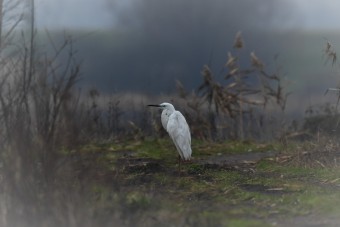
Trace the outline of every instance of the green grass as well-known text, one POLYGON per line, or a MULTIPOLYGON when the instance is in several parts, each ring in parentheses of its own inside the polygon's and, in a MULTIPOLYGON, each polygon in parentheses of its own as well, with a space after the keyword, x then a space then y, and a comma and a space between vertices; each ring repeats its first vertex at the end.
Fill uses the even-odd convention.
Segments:
MULTIPOLYGON (((144 141, 125 141, 121 143, 109 144, 91 144, 82 148, 77 151, 79 156, 91 153, 99 154, 96 158, 91 160, 94 166, 101 167, 102 175, 107 176, 110 182, 96 180, 92 190, 95 195, 96 200, 93 204, 100 204, 101 209, 112 209, 121 213, 120 218, 129 223, 138 223, 142 221, 147 226, 156 226, 166 223, 170 226, 198 226, 272 226, 274 222, 312 214, 325 215, 336 215, 340 210, 340 194, 337 187, 340 170, 335 168, 307 168, 306 165, 281 164, 275 161, 275 158, 264 159, 254 164, 250 167, 241 165, 237 168, 209 168, 200 162, 195 162, 183 165, 181 175, 178 171, 176 149, 169 139, 148 139, 144 141), (134 165, 130 160, 140 159, 142 168, 137 171, 129 171, 129 165, 134 165), (149 167, 143 160, 151 161, 158 164, 157 168, 148 170, 149 167), (127 155, 123 155, 122 151, 132 151, 127 155), (126 163, 121 164, 125 159, 126 163)), ((255 152, 263 152, 282 149, 278 144, 258 144, 251 142, 232 142, 216 143, 197 141, 193 141, 193 153, 195 160, 203 160, 207 157, 221 154, 226 155, 245 154, 255 152)), ((292 155, 294 151, 290 150, 286 153, 292 155)))

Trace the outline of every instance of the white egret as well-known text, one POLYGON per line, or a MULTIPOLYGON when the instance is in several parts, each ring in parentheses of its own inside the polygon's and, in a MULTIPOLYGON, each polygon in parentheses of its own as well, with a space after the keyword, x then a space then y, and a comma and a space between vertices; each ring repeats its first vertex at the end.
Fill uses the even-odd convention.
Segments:
POLYGON ((191 137, 190 130, 185 118, 182 113, 176 110, 172 104, 164 102, 158 105, 149 105, 147 106, 160 108, 162 111, 161 120, 163 127, 168 133, 173 141, 176 147, 179 154, 179 169, 181 160, 188 161, 190 160, 192 152, 191 145, 191 137))

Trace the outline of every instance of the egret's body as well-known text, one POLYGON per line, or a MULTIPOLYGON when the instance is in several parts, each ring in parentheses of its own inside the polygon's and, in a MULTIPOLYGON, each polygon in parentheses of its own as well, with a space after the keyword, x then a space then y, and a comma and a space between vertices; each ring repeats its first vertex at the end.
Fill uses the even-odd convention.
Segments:
POLYGON ((163 103, 159 105, 148 105, 162 109, 161 120, 163 128, 166 130, 173 141, 176 147, 180 157, 182 160, 189 161, 191 157, 192 152, 191 147, 191 136, 189 127, 184 117, 180 112, 176 110, 172 104, 168 103, 163 103))

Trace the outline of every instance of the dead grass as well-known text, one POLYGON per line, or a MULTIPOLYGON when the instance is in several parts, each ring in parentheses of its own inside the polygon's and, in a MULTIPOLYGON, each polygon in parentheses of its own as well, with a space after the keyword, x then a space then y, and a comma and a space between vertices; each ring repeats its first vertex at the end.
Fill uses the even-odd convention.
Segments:
POLYGON ((307 141, 297 147, 296 151, 292 154, 290 162, 297 166, 304 166, 310 168, 338 168, 340 159, 340 146, 338 142, 337 138, 333 138, 328 136, 326 137, 320 137, 316 142, 307 141))

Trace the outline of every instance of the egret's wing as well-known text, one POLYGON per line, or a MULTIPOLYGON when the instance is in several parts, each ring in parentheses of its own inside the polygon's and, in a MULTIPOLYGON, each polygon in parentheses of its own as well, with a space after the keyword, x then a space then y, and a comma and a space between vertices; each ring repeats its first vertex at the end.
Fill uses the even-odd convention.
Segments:
POLYGON ((191 139, 190 130, 188 125, 184 117, 179 111, 175 111, 174 113, 170 115, 167 126, 167 130, 175 145, 181 157, 185 160, 189 160, 191 156, 192 151, 191 148, 191 139))

